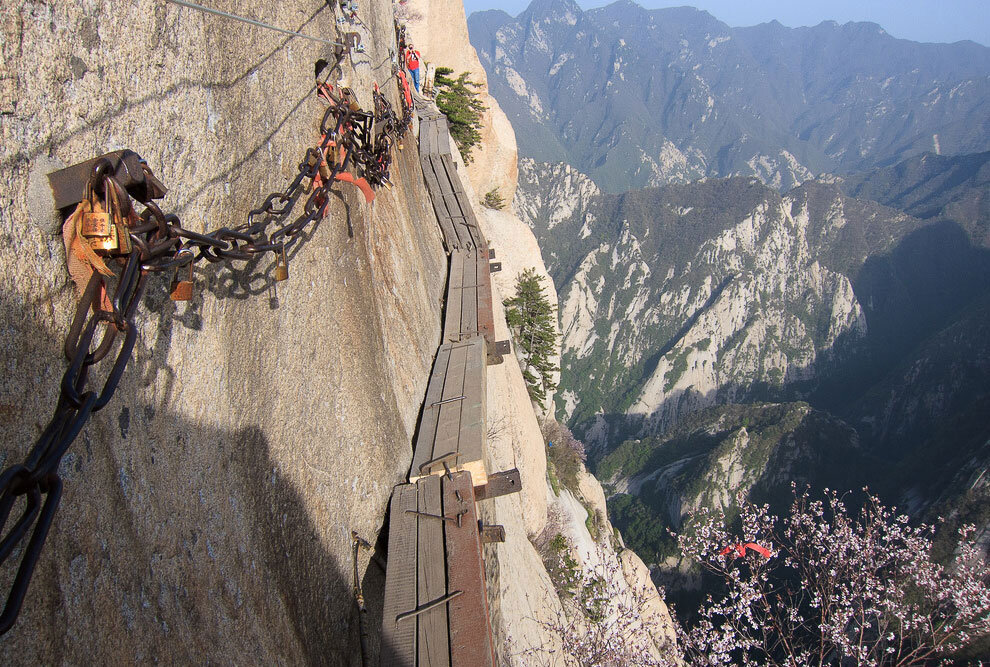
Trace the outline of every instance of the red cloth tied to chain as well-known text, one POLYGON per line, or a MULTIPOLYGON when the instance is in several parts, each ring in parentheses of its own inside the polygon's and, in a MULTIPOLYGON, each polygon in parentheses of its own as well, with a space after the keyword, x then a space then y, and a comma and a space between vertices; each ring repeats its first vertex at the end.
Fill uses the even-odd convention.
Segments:
POLYGON ((735 552, 734 557, 744 557, 748 549, 766 558, 770 559, 771 553, 767 548, 752 542, 746 543, 739 543, 724 548, 720 553, 721 557, 735 552))

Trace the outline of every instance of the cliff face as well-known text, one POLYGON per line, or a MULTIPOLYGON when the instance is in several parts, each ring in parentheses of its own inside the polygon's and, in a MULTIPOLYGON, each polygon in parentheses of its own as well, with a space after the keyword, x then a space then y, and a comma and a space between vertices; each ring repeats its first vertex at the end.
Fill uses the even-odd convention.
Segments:
MULTIPOLYGON (((168 276, 153 276, 139 316, 138 345, 113 402, 90 420, 62 463, 65 493, 18 622, 0 646, 3 663, 108 662, 359 663, 357 620, 351 588, 351 530, 375 542, 392 486, 404 478, 412 455, 410 443, 439 335, 446 262, 414 149, 396 154, 395 189, 381 192, 372 206, 347 187, 290 261, 288 282, 272 282, 270 255, 243 270, 199 263, 193 301, 179 305, 168 300, 168 276)), ((0 117, 1 264, 8 281, 3 292, 0 397, 4 467, 21 461, 52 413, 64 365, 61 348, 76 303, 45 173, 125 146, 140 153, 170 189, 162 204, 194 232, 241 224, 267 194, 286 187, 307 147, 315 145, 324 105, 312 94, 314 64, 330 47, 160 3, 27 3, 3 8, 5 83, 11 102, 0 117)), ((371 83, 377 80, 398 105, 386 60, 393 39, 390 2, 362 3, 360 31, 368 51, 343 62, 343 73, 364 108, 371 108, 371 83)), ((245 0, 223 8, 306 33, 334 38, 338 26, 326 2, 245 0)), ((92 384, 102 384, 106 363, 93 372, 92 384)), ((360 571, 377 574, 363 553, 360 571)), ((3 581, 9 583, 13 568, 8 560, 3 581)))
POLYGON ((409 36, 426 61, 455 69, 455 73, 468 72, 470 81, 476 82, 480 100, 487 108, 482 117, 481 143, 471 153, 472 160, 467 166, 467 173, 476 191, 482 195, 496 187, 507 201, 511 201, 516 188, 518 170, 515 134, 505 114, 494 97, 489 94, 486 72, 469 40, 464 7, 461 0, 407 0, 401 13, 407 25, 409 36))

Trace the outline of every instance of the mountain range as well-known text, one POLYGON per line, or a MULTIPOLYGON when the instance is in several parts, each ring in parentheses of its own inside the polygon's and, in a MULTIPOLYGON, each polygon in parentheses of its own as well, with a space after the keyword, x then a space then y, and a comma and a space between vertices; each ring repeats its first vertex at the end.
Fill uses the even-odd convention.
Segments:
POLYGON ((655 564, 672 553, 667 528, 680 529, 680 520, 700 504, 731 506, 736 493, 784 502, 791 481, 851 490, 866 484, 914 512, 966 515, 985 527, 990 521, 990 494, 982 473, 990 464, 990 249, 984 242, 986 226, 985 154, 946 158, 926 154, 891 167, 831 182, 809 181, 783 195, 754 177, 732 177, 608 194, 570 166, 521 161, 517 211, 534 227, 560 296, 563 338, 558 413, 590 447, 594 471, 611 490, 611 518, 644 559, 655 564), (865 193, 880 185, 889 202, 928 218, 847 193, 865 193))
POLYGON ((471 38, 487 71, 491 92, 509 116, 519 138, 520 158, 515 210, 533 228, 559 295, 563 347, 557 413, 589 447, 589 462, 608 490, 610 519, 665 584, 678 566, 668 529, 679 530, 691 511, 703 505, 730 508, 739 494, 783 508, 793 483, 844 489, 871 488, 916 515, 976 523, 990 542, 990 264, 990 49, 973 43, 921 44, 893 38, 873 23, 828 23, 793 30, 775 22, 735 29, 692 7, 647 10, 625 0, 584 12, 572 0, 536 0, 518 18, 494 10, 470 16, 471 38))
POLYGON ((813 27, 787 28, 776 22, 732 29, 706 12, 687 7, 647 10, 627 0, 584 12, 573 0, 536 0, 515 19, 499 9, 471 14, 469 35, 487 72, 490 91, 511 119, 522 156, 550 163, 564 162, 591 177, 602 190, 615 193, 650 185, 749 174, 778 189, 788 189, 815 175, 859 172, 890 165, 923 152, 952 155, 990 150, 990 48, 971 42, 924 44, 893 38, 876 24, 825 22, 813 27))

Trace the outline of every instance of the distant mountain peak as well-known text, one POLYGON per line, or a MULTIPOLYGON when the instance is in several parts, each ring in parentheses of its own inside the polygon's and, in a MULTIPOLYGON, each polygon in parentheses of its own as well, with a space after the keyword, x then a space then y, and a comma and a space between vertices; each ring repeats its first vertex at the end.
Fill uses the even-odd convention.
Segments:
POLYGON ((577 16, 581 15, 583 12, 575 0, 533 0, 524 12, 520 14, 520 20, 524 17, 529 20, 538 19, 553 19, 558 20, 564 18, 568 15, 577 16))
POLYGON ((469 21, 471 38, 488 73, 490 89, 513 124, 521 154, 541 162, 568 162, 610 192, 709 177, 752 176, 783 192, 818 174, 861 172, 930 150, 952 155, 990 150, 985 110, 990 104, 990 49, 969 44, 929 45, 891 38, 876 23, 826 21, 814 27, 788 28, 776 21, 746 28, 731 28, 708 13, 688 6, 648 10, 630 0, 584 11, 572 0, 536 0, 513 21, 480 16, 469 21))

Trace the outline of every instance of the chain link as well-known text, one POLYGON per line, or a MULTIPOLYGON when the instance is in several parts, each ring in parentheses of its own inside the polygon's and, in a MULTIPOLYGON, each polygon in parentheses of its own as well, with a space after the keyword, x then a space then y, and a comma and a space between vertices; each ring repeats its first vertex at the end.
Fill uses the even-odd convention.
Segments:
MULTIPOLYGON (((164 213, 151 199, 141 202, 145 208, 129 231, 134 250, 109 262, 120 268, 111 296, 103 276, 95 272, 80 300, 64 346, 69 365, 63 376, 54 415, 22 463, 10 466, 0 476, 0 565, 4 564, 19 546, 24 545, 19 565, 0 617, 0 636, 13 627, 61 498, 62 482, 58 470, 62 458, 92 414, 106 406, 114 394, 133 351, 137 335, 134 317, 149 274, 181 269, 204 259, 210 263, 250 260, 262 253, 274 252, 284 263, 287 251, 301 239, 308 225, 325 217, 336 178, 353 167, 372 187, 390 185, 391 147, 411 126, 412 111, 403 99, 403 117, 400 121, 376 85, 374 91, 375 113, 361 111, 346 88, 337 95, 325 81, 317 86, 319 96, 330 103, 321 120, 321 139, 315 148, 308 149, 294 178, 283 191, 269 194, 261 205, 248 213, 246 223, 201 234, 184 228, 178 216, 164 213), (99 391, 89 388, 89 369, 109 355, 120 337, 117 355, 99 391), (302 213, 290 221, 292 211, 308 189, 307 181, 314 185, 306 198, 302 213), (7 529, 14 506, 21 497, 26 501, 18 519, 7 529), (111 310, 104 310, 104 293, 108 295, 111 310), (91 349, 99 333, 99 345, 91 349)), ((105 195, 114 187, 121 209, 116 214, 129 218, 131 201, 125 189, 113 178, 109 161, 98 162, 86 187, 105 195)), ((153 175, 146 163, 146 174, 153 175)))

